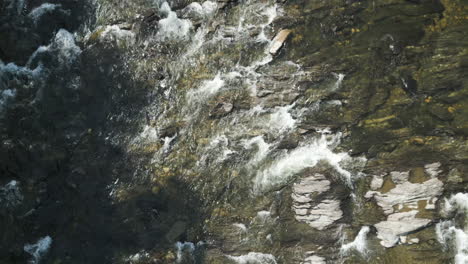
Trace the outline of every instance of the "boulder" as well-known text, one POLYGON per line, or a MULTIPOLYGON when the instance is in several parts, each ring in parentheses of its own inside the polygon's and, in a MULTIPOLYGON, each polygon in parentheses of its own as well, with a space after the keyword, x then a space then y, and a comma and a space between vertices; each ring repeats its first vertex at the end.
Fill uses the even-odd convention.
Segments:
POLYGON ((274 55, 277 54, 279 50, 280 50, 287 38, 291 32, 291 30, 287 29, 283 29, 276 35, 272 41, 272 43, 269 50, 270 54, 274 55))

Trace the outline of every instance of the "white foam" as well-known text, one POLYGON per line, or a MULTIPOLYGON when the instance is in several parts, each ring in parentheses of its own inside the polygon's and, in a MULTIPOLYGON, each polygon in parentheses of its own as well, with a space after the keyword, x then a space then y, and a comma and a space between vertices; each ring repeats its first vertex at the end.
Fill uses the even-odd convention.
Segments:
MULTIPOLYGON (((447 249, 451 243, 456 251, 455 259, 454 257, 455 264, 464 264, 468 263, 468 236, 467 232, 468 226, 465 218, 464 228, 462 229, 456 227, 456 223, 453 221, 442 221, 436 225, 436 232, 438 241, 447 249)), ((467 218, 468 206, 468 194, 464 193, 458 193, 454 195, 452 195, 449 199, 445 199, 445 206, 442 212, 447 215, 455 213, 462 213, 467 218)))
POLYGON ((207 165, 208 161, 213 159, 210 158, 214 156, 218 157, 214 160, 217 163, 223 162, 224 160, 228 159, 231 154, 236 153, 236 152, 230 149, 229 146, 229 139, 224 135, 216 135, 210 142, 207 147, 203 150, 203 154, 199 161, 197 162, 197 166, 206 165, 207 165))
POLYGON ((171 11, 172 13, 172 10, 170 6, 167 2, 168 1, 158 0, 152 0, 156 3, 154 3, 155 6, 159 6, 159 11, 161 15, 163 15, 168 16, 171 11))
POLYGON ((260 114, 265 112, 265 110, 261 105, 257 105, 255 106, 249 110, 248 115, 248 116, 253 117, 251 116, 256 116, 260 114))
POLYGON ((450 240, 452 242, 456 252, 455 257, 455 264, 464 264, 468 263, 468 236, 464 230, 455 227, 453 221, 444 221, 437 224, 436 227, 436 232, 438 240, 445 248, 448 248, 450 240))
POLYGON ((3 100, 7 100, 9 98, 14 98, 16 95, 16 90, 12 89, 5 89, 7 90, 3 90, 0 94, 0 98, 1 96, 0 103, 3 100))
POLYGON ((7 106, 16 96, 16 90, 12 89, 7 89, 0 92, 0 113, 4 110, 5 106, 7 106))
POLYGON ((256 218, 254 218, 254 221, 260 221, 261 224, 264 224, 274 220, 271 216, 271 212, 270 211, 262 210, 263 211, 258 211, 257 214, 256 218))
POLYGON ((247 10, 248 9, 244 9, 242 15, 239 16, 239 20, 237 28, 237 32, 238 34, 244 32, 244 26, 245 18, 247 10))
POLYGON ((294 104, 290 105, 289 105, 281 107, 276 107, 274 112, 271 114, 270 119, 268 123, 269 127, 273 129, 277 132, 282 133, 292 129, 295 127, 296 121, 292 116, 290 113, 291 110, 294 106, 294 104))
MULTIPOLYGON (((265 28, 273 22, 277 15, 277 5, 275 4, 267 7, 263 6, 260 8, 264 11, 260 14, 267 17, 267 22, 259 25, 244 25, 245 21, 245 17, 247 14, 247 9, 244 9, 244 12, 240 15, 239 22, 237 29, 237 38, 240 35, 249 33, 249 28, 256 28, 260 27, 260 32, 255 41, 260 42, 265 42, 269 43, 272 41, 267 38, 265 32, 265 28)), ((273 60, 273 56, 269 52, 269 45, 265 45, 264 56, 257 60, 253 62, 248 66, 236 65, 236 68, 241 72, 245 79, 246 83, 250 88, 252 96, 256 96, 257 92, 257 80, 260 74, 256 72, 258 68, 268 64, 273 60)))
POLYGON ((128 261, 135 262, 143 260, 141 259, 146 259, 150 257, 150 254, 148 252, 142 251, 132 255, 125 259, 128 261))
POLYGON ((171 137, 166 137, 163 139, 164 143, 162 149, 163 153, 166 153, 169 149, 173 140, 177 137, 177 134, 176 134, 171 137))
POLYGON ((35 8, 27 15, 31 18, 36 22, 37 22, 39 18, 48 13, 52 12, 56 9, 61 7, 61 5, 59 4, 44 3, 38 7, 35 8))
MULTIPOLYGON (((267 49, 265 52, 266 55, 260 59, 252 63, 251 65, 246 68, 251 72, 255 71, 256 69, 262 66, 266 65, 272 61, 273 59, 273 58, 268 52, 267 54, 267 49)), ((254 74, 257 75, 259 74, 254 74)))
POLYGON ((229 148, 229 140, 225 135, 221 135, 214 138, 210 143, 210 149, 218 149, 222 150, 216 161, 221 162, 227 159, 231 154, 235 153, 236 152, 230 149, 229 148))
POLYGON ((14 100, 16 96, 16 90, 11 87, 8 87, 12 80, 16 80, 18 84, 19 83, 29 85, 35 82, 40 82, 45 72, 41 63, 33 70, 31 70, 27 67, 20 67, 13 63, 11 63, 4 65, 3 62, 0 66, 0 114, 4 110, 6 106, 14 100))
POLYGON ((451 233, 450 228, 454 226, 454 223, 451 221, 442 221, 438 223, 437 224, 435 228, 436 233, 438 242, 443 246, 444 246, 445 251, 448 247, 448 240, 450 239, 451 235, 451 233))
POLYGON ((58 59, 61 65, 62 66, 66 66, 71 64, 75 62, 75 61, 81 53, 81 49, 76 45, 74 35, 64 29, 60 29, 55 36, 53 43, 48 47, 58 51, 58 59))
POLYGON ((311 143, 299 147, 282 156, 278 159, 269 167, 262 171, 258 172, 254 180, 254 193, 260 193, 280 184, 287 182, 290 178, 304 169, 307 168, 316 166, 319 161, 325 161, 335 169, 338 173, 344 177, 346 183, 351 183, 351 173, 342 167, 343 162, 352 160, 346 152, 336 153, 331 150, 339 143, 340 134, 328 136, 323 134, 320 138, 314 139, 311 143))
POLYGON ((209 15, 214 13, 216 11, 217 7, 217 3, 215 2, 209 1, 205 1, 204 3, 203 1, 202 7, 205 14, 205 15, 209 15))
POLYGON ((240 229, 241 231, 245 233, 246 231, 247 233, 247 228, 245 224, 239 223, 235 223, 232 225, 240 229))
POLYGON ((148 141, 155 141, 159 139, 158 133, 156 129, 156 128, 146 125, 145 126, 142 132, 137 136, 136 141, 143 141, 141 140, 148 141))
POLYGON ((168 3, 164 2, 160 8, 160 12, 167 15, 167 17, 163 19, 159 20, 158 25, 159 25, 157 35, 156 33, 156 38, 163 41, 168 40, 179 40, 188 39, 190 30, 192 27, 192 21, 185 19, 179 19, 174 11, 172 11, 168 3))
POLYGON ((177 257, 176 260, 177 263, 181 263, 184 258, 184 256, 189 255, 190 259, 191 258, 193 253, 195 250, 195 245, 191 242, 178 242, 175 244, 176 250, 177 248, 176 257, 177 257))
POLYGON ((468 212, 468 194, 466 193, 458 193, 456 194, 451 196, 450 199, 445 199, 445 202, 444 213, 448 214, 457 211, 461 211, 465 213, 468 212))
POLYGON ((31 67, 31 65, 33 62, 37 57, 39 55, 49 50, 49 46, 41 46, 35 50, 28 60, 28 62, 26 64, 27 67, 31 67))
POLYGON ((227 257, 231 260, 239 264, 275 264, 277 263, 275 257, 273 256, 274 255, 255 252, 249 252, 248 254, 239 256, 232 256, 228 255, 227 257))
POLYGON ((4 75, 4 74, 17 75, 29 75, 31 74, 31 70, 25 67, 20 67, 13 63, 9 63, 5 65, 0 65, 0 77, 4 75))
POLYGON ((260 74, 256 72, 257 69, 269 63, 273 60, 273 58, 270 54, 266 54, 265 56, 258 60, 253 62, 252 64, 246 67, 238 65, 237 64, 237 68, 241 70, 242 73, 243 71, 243 75, 247 84, 250 88, 251 97, 252 96, 256 96, 257 94, 257 84, 260 74))
POLYGON ((277 9, 277 4, 274 4, 264 9, 263 14, 267 16, 267 22, 263 25, 268 25, 272 24, 275 18, 276 18, 278 14, 277 9))
POLYGON ((455 241, 457 252, 455 258, 455 263, 458 264, 464 264, 468 263, 468 236, 463 230, 459 229, 455 229, 454 231, 455 235, 455 241))
POLYGON ((119 45, 130 45, 134 44, 136 40, 135 35, 132 31, 128 30, 124 30, 119 27, 120 26, 114 25, 109 25, 111 26, 106 26, 104 30, 100 35, 100 39, 115 42, 119 45))
POLYGON ((332 89, 332 91, 335 91, 339 89, 340 88, 343 81, 346 75, 341 73, 338 74, 334 73, 333 72, 334 77, 338 79, 337 80, 334 85, 332 89))
POLYGON ((270 234, 269 234, 264 238, 271 243, 273 243, 272 235, 270 234))
POLYGON ((191 42, 188 47, 184 57, 188 58, 198 53, 202 47, 205 42, 205 38, 209 31, 208 28, 203 26, 198 29, 195 34, 192 38, 191 42))
POLYGON ((365 256, 368 252, 367 245, 367 235, 371 229, 367 226, 363 226, 356 237, 355 238, 352 242, 345 244, 342 245, 340 251, 341 255, 346 255, 352 250, 354 250, 365 256))
POLYGON ((41 258, 47 253, 52 243, 52 239, 50 236, 46 236, 42 238, 41 238, 34 244, 26 244, 23 249, 33 257, 30 261, 30 263, 35 264, 41 263, 40 262, 41 258))
POLYGON ((270 41, 265 34, 264 30, 262 30, 257 37, 257 41, 260 42, 268 42, 270 41))
POLYGON ((266 23, 261 25, 261 31, 259 35, 257 37, 257 41, 260 42, 271 42, 271 40, 266 36, 265 32, 265 28, 272 23, 277 16, 277 5, 275 4, 273 5, 268 7, 264 9, 265 10, 261 13, 267 17, 267 21, 266 23))
POLYGON ((196 13, 198 15, 202 15, 204 13, 203 8, 201 4, 197 2, 192 2, 183 9, 183 12, 186 13, 196 13))
POLYGON ((20 189, 19 182, 12 180, 4 186, 0 188, 0 205, 2 206, 9 207, 13 207, 18 205, 22 202, 23 198, 23 196, 20 189))
POLYGON ((194 14, 197 16, 208 16, 212 14, 216 11, 217 7, 217 3, 210 1, 206 1, 201 4, 197 2, 193 2, 184 8, 183 12, 187 14, 194 14))
POLYGON ((214 95, 224 86, 225 82, 221 77, 222 76, 218 73, 212 80, 206 81, 197 89, 193 91, 189 91, 188 93, 187 100, 195 100, 196 102, 200 102, 205 100, 214 95))
POLYGON ((270 144, 266 143, 264 140, 263 136, 258 136, 248 140, 247 140, 243 142, 244 148, 249 149, 250 149, 255 145, 256 145, 258 149, 254 157, 250 160, 248 164, 252 166, 255 166, 266 158, 270 150, 270 144))

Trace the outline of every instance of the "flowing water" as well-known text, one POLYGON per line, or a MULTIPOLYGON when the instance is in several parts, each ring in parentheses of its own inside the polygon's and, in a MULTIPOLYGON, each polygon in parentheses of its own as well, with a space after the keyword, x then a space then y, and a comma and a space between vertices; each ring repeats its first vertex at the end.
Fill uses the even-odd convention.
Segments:
MULTIPOLYGON (((7 135, 21 135, 13 140, 2 140, 5 156, 18 155, 19 165, 10 165, 0 171, 9 178, 0 181, 0 219, 22 234, 18 240, 3 227, 6 239, 15 240, 14 250, 0 249, 11 255, 0 258, 33 263, 180 263, 213 263, 266 264, 376 263, 373 258, 389 263, 384 246, 401 247, 419 243, 419 238, 408 237, 426 228, 435 234, 445 254, 453 255, 455 264, 468 262, 468 240, 466 219, 467 195, 460 192, 441 203, 438 199, 443 192, 440 174, 448 169, 436 160, 407 167, 407 157, 392 163, 388 161, 401 152, 393 150, 409 144, 421 146, 433 139, 411 137, 405 125, 426 122, 423 118, 413 123, 386 113, 368 120, 375 110, 384 109, 385 101, 406 103, 397 96, 412 89, 413 78, 387 74, 385 80, 394 85, 400 77, 403 82, 402 91, 385 94, 360 94, 352 89, 383 85, 379 83, 358 84, 354 75, 359 65, 347 68, 345 54, 314 55, 314 45, 343 47, 350 44, 344 40, 335 45, 303 39, 311 36, 341 39, 365 29, 353 28, 345 34, 340 33, 339 20, 352 20, 356 3, 322 16, 311 15, 331 7, 318 1, 290 3, 273 0, 206 1, 202 2, 153 0, 115 2, 100 0, 90 1, 89 10, 78 16, 72 4, 11 0, 1 5, 24 32, 38 32, 26 49, 29 55, 0 62, 0 121, 13 125, 1 129, 7 135), (381 142, 370 136, 390 134, 405 143, 381 142), (354 139, 357 130, 358 139, 369 137, 368 149, 360 150, 354 139), (436 218, 441 204, 443 219, 434 227, 426 217, 436 218), (306 25, 309 15, 321 23, 306 25), (346 12, 344 17, 335 17, 334 12, 346 12), (384 243, 385 237, 391 237, 393 243, 384 243), (360 129, 374 128, 370 134, 360 129), (372 104, 375 109, 368 110, 366 104, 372 104)), ((387 33, 379 42, 391 41, 389 54, 379 56, 382 60, 399 52, 396 39, 387 33)), ((459 108, 455 104, 432 113, 442 120, 459 108)), ((364 52, 384 52, 379 48, 365 45, 364 52)), ((406 61, 392 57, 385 67, 406 61)))
MULTIPOLYGON (((146 106, 146 116, 140 123, 151 120, 151 124, 146 124, 139 135, 129 141, 127 148, 130 150, 142 146, 161 144, 149 162, 161 167, 167 174, 182 162, 186 162, 185 174, 197 175, 210 174, 220 174, 214 184, 195 180, 189 188, 202 194, 211 200, 221 182, 230 182, 237 186, 228 192, 244 192, 247 200, 285 185, 298 173, 307 168, 313 168, 320 162, 325 162, 333 168, 344 183, 352 188, 355 173, 351 171, 353 160, 346 152, 334 151, 340 141, 341 134, 318 128, 319 133, 304 136, 298 147, 292 150, 279 148, 282 141, 296 134, 297 124, 301 123, 302 114, 311 109, 280 98, 278 102, 268 102, 259 97, 270 71, 274 70, 275 58, 269 51, 274 34, 273 23, 283 11, 275 1, 243 1, 236 7, 239 16, 227 17, 228 23, 214 30, 210 28, 213 18, 219 10, 218 3, 207 1, 201 4, 193 3, 184 8, 181 13, 176 13, 166 1, 156 1, 154 5, 160 18, 157 25, 157 32, 144 41, 145 47, 156 46, 162 50, 177 46, 169 52, 159 71, 166 73, 159 84, 164 93, 146 106), (195 163, 183 156, 189 146, 191 155, 199 155, 195 163), (175 123, 177 127, 175 133, 165 133, 162 129, 175 123), (201 23, 195 27, 192 21, 196 17, 201 18, 201 23), (231 53, 238 59, 223 58, 231 53), (213 109, 217 105, 222 107, 213 109), (183 85, 188 82, 192 85, 183 85)), ((41 81, 47 79, 50 72, 73 71, 73 65, 82 52, 75 42, 75 36, 61 28, 49 44, 38 47, 24 66, 1 63, 1 76, 9 75, 35 83, 36 97, 33 102, 43 100, 45 90, 41 81), (50 64, 50 58, 58 64, 50 64)), ((119 46, 135 44, 135 34, 116 25, 101 27, 99 41, 114 42, 119 46)), ((272 254, 251 252, 243 256, 227 256, 236 263, 278 263, 272 254)), ((24 250, 33 256, 32 263, 38 263, 52 243, 52 238, 48 236, 33 244, 25 245, 24 250)), ((196 249, 195 242, 176 242, 176 263, 196 261, 191 257, 196 249)), ((116 199, 123 189, 145 178, 148 174, 135 171, 133 179, 125 181, 116 180, 110 186, 109 197, 116 199)), ((62 8, 60 4, 45 3, 31 10, 28 16, 36 23, 43 16, 62 8)), ((275 65, 291 70, 292 77, 287 85, 295 87, 304 75, 300 65, 287 60, 275 65)), ((3 89, 0 101, 1 109, 7 107, 10 101, 15 99, 16 90, 3 89)), ((270 221, 270 211, 260 211, 257 215, 260 226, 270 221)), ((79 76, 71 76, 67 89, 80 86, 79 76)), ((333 90, 338 90, 345 75, 337 74, 333 90)), ((235 223, 236 227, 243 233, 251 232, 243 223, 235 223)), ((147 253, 135 253, 126 259, 139 259, 147 253)), ((94 37, 89 33, 83 39, 90 41, 94 37)), ((215 201, 205 200, 203 204, 208 205, 215 201)), ((268 233, 267 240, 272 241, 272 236, 268 233)), ((106 140, 113 141, 109 135, 106 140)))
POLYGON ((443 244, 446 250, 450 249, 455 251, 455 255, 454 262, 457 264, 462 264, 468 262, 468 228, 466 216, 468 205, 468 195, 464 193, 459 193, 452 195, 449 199, 445 199, 445 204, 444 213, 448 216, 453 216, 459 215, 463 221, 448 220, 438 223, 436 227, 437 238, 440 243, 443 244))

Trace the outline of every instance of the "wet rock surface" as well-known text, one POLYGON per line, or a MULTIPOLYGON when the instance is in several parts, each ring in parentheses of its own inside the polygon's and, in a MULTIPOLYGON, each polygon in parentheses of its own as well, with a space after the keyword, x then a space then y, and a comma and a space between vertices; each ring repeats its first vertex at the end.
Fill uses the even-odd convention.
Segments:
POLYGON ((266 1, 145 1, 66 1, 6 0, 0 3, 0 263, 8 263, 221 263, 459 263, 466 255, 466 205, 468 109, 467 47, 468 13, 466 0, 411 1, 397 0, 367 1, 310 0, 266 1))

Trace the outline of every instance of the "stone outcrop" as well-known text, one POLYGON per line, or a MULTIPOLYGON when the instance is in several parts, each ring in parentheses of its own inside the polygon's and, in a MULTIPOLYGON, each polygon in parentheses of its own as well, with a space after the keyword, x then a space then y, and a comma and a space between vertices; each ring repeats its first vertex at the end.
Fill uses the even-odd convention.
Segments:
POLYGON ((293 209, 295 213, 295 218, 299 221, 304 222, 316 229, 321 230, 325 229, 343 216, 343 213, 340 208, 340 201, 327 199, 321 200, 318 203, 312 198, 330 189, 330 181, 328 181, 324 175, 317 173, 313 175, 305 178, 298 183, 294 184, 292 196, 293 200, 293 209))
POLYGON ((385 247, 392 247, 396 245, 400 241, 400 237, 406 235, 410 233, 418 230, 427 226, 431 221, 430 219, 426 219, 416 218, 417 210, 413 210, 408 212, 395 213, 388 216, 387 220, 379 223, 375 225, 378 232, 377 237, 381 239, 381 245, 385 247))
POLYGON ((371 191, 367 192, 365 197, 368 198, 372 197, 376 200, 378 205, 383 209, 385 214, 390 214, 395 212, 395 207, 401 208, 406 207, 417 206, 418 201, 425 201, 428 203, 433 202, 433 198, 435 198, 441 195, 443 188, 443 184, 440 180, 436 179, 431 179, 421 184, 417 183, 403 182, 397 185, 387 193, 383 193, 376 191, 371 191))
MULTIPOLYGON (((387 220, 376 224, 377 235, 381 240, 381 245, 385 247, 392 247, 406 239, 405 235, 418 230, 427 226, 433 220, 425 218, 417 217, 417 214, 423 211, 435 209, 435 203, 443 190, 443 182, 435 178, 440 172, 438 169, 440 165, 435 163, 430 165, 426 165, 426 171, 432 178, 421 183, 415 183, 409 182, 410 172, 399 172, 395 171, 390 173, 387 180, 396 184, 393 188, 386 192, 374 191, 368 191, 365 195, 366 198, 373 198, 382 209, 385 215, 387 215, 387 220)), ((371 189, 374 190, 381 188, 384 182, 382 176, 374 176, 371 185, 371 189)))

